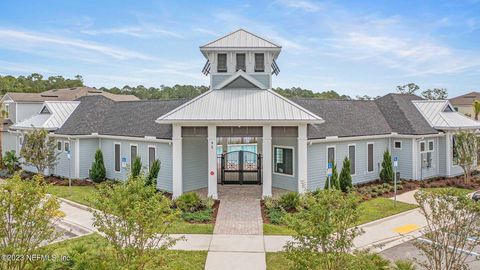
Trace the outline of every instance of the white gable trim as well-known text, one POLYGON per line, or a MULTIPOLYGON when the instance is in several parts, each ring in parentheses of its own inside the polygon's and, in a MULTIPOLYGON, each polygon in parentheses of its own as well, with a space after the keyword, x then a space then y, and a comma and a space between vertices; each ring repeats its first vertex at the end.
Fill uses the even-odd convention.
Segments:
POLYGON ((260 89, 267 89, 264 85, 254 78, 246 73, 242 70, 239 70, 233 75, 218 85, 213 89, 221 89, 225 87, 235 80, 240 77, 242 77, 260 89))

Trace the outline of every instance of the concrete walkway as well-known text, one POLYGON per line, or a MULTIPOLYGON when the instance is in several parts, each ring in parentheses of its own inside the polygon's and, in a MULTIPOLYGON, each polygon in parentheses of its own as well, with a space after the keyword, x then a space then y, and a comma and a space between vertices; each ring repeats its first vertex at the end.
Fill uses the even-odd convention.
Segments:
MULTIPOLYGON (((185 236, 185 241, 180 241, 171 249, 182 250, 208 250, 208 254, 206 264, 206 269, 266 269, 265 252, 277 252, 282 250, 286 242, 292 239, 290 236, 269 236, 249 234, 219 234, 219 229, 216 228, 216 233, 212 235, 193 234, 187 235, 171 235, 175 237, 185 236)), ((374 251, 381 251, 408 241, 415 237, 419 236, 422 228, 426 225, 426 220, 417 208, 409 211, 359 226, 364 230, 364 234, 356 238, 354 242, 355 248, 360 249, 370 248, 374 251)), ((92 214, 86 210, 85 206, 80 205, 63 201, 61 204, 61 210, 66 214, 64 221, 81 226, 81 227, 90 231, 96 231, 92 224, 92 214)), ((248 226, 243 226, 238 228, 234 226, 229 232, 242 231, 248 226)), ((258 224, 259 222, 257 218, 252 220, 252 224, 258 224)), ((226 207, 222 209, 226 211, 230 208, 226 207)), ((228 213, 224 213, 226 218, 228 213)))

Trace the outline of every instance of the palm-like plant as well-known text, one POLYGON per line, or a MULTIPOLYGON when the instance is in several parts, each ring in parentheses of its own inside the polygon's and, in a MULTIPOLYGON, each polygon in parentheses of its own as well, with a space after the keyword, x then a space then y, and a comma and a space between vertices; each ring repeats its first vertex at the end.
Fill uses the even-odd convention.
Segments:
POLYGON ((3 157, 2 159, 3 151, 3 146, 2 148, 3 140, 3 123, 8 116, 8 112, 3 104, 0 104, 0 164, 3 165, 3 157))
POLYGON ((480 102, 479 100, 475 100, 472 105, 473 107, 475 118, 475 120, 478 120, 478 117, 480 113, 480 102))

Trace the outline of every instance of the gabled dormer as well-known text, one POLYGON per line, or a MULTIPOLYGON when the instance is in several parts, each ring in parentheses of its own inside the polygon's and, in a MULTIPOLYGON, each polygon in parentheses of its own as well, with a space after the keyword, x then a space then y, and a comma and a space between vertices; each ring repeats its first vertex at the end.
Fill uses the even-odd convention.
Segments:
POLYGON ((201 52, 208 59, 202 72, 206 75, 211 75, 211 89, 220 89, 228 85, 244 85, 246 80, 247 82, 262 86, 261 89, 270 89, 272 86, 272 74, 278 75, 280 71, 275 61, 280 53, 282 47, 272 42, 251 33, 243 29, 240 29, 200 47, 201 52), (234 80, 238 78, 239 82, 234 80), (231 80, 234 75, 235 79, 231 80), (224 82, 230 81, 229 84, 224 82))

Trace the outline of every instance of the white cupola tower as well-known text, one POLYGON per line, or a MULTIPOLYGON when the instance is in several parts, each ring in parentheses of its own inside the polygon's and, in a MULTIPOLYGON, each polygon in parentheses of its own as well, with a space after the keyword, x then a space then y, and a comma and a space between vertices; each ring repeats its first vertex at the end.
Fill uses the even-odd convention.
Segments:
POLYGON ((245 30, 240 29, 225 36, 200 47, 202 54, 206 57, 207 61, 202 71, 206 75, 210 75, 210 87, 212 90, 230 88, 251 88, 270 89, 272 86, 272 74, 278 75, 280 71, 275 61, 279 55, 282 47, 245 30))

